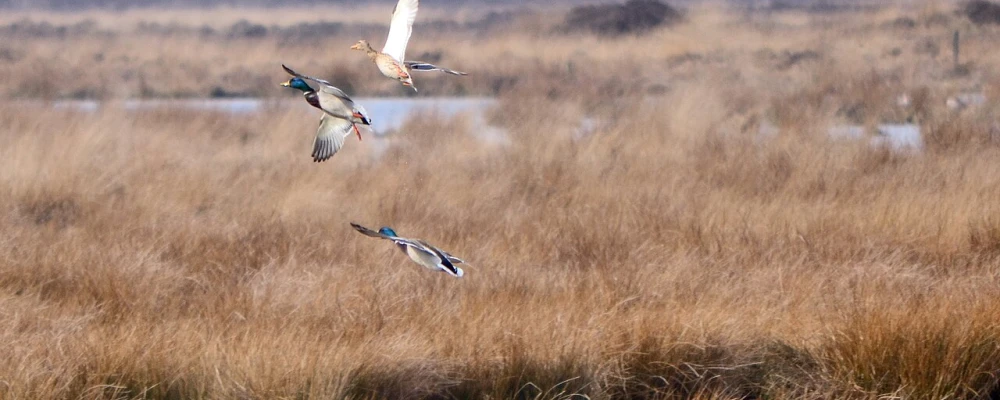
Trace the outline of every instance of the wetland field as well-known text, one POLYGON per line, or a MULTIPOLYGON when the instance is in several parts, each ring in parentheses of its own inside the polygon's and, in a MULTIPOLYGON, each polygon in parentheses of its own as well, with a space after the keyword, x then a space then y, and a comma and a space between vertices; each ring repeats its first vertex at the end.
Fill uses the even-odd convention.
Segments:
POLYGON ((439 4, 424 0, 406 55, 470 73, 466 78, 430 73, 416 75, 417 93, 379 75, 369 59, 348 47, 361 38, 383 43, 391 1, 349 8, 342 5, 181 7, 64 10, 13 8, 0 11, 0 262, 0 399, 325 399, 329 398, 528 399, 994 399, 1000 397, 1000 68, 999 29, 983 4, 922 1, 812 7, 788 5, 759 7, 693 2, 675 3, 659 25, 623 17, 622 24, 593 19, 610 13, 565 2, 439 4), (285 87, 281 63, 330 81, 380 113, 360 143, 352 134, 333 159, 315 164, 309 154, 320 114, 285 87), (467 261, 462 279, 420 268, 387 242, 360 236, 348 223, 393 227, 401 236, 422 238, 467 261), (907 126, 919 133, 919 147, 886 146, 881 125, 907 126), (254 101, 250 109, 167 106, 212 101, 254 101), (468 110, 432 105, 441 98, 474 102, 468 110), (393 105, 426 104, 402 114, 393 105), (848 125, 852 135, 830 135, 848 125))

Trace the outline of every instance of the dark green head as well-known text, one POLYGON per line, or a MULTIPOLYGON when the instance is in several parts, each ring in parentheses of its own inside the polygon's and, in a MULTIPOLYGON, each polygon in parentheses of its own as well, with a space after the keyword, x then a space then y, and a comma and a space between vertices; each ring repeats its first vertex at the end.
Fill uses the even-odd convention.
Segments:
POLYGON ((389 236, 395 237, 399 236, 396 233, 392 228, 388 227, 381 227, 378 232, 381 234, 389 236))
POLYGON ((313 88, 308 85, 304 80, 298 77, 294 77, 286 82, 281 83, 281 86, 288 87, 300 90, 304 92, 313 91, 313 88))

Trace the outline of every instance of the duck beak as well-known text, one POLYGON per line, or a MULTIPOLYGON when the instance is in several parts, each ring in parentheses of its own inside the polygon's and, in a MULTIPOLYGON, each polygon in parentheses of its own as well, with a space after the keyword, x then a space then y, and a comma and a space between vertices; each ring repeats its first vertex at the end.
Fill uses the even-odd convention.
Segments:
POLYGON ((361 48, 359 44, 355 44, 351 46, 350 49, 355 50, 361 50, 361 48))
POLYGON ((290 87, 290 81, 288 81, 280 83, 280 86, 285 87, 290 87))

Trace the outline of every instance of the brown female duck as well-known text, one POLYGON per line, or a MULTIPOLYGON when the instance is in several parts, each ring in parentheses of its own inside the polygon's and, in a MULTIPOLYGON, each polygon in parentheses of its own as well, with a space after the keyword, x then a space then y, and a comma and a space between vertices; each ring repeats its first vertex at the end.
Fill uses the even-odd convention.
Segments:
POLYGON ((419 0, 399 0, 394 9, 391 17, 389 33, 382 51, 377 51, 365 40, 360 40, 350 49, 364 51, 376 65, 384 76, 400 81, 404 85, 417 90, 413 83, 410 71, 438 71, 455 75, 467 75, 466 73, 437 66, 429 63, 416 61, 405 61, 405 50, 412 32, 412 26, 417 14, 419 0))

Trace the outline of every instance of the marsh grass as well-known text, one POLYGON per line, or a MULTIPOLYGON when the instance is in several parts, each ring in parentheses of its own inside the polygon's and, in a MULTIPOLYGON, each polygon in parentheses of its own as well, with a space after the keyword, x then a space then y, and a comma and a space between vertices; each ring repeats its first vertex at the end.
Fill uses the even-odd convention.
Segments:
MULTIPOLYGON (((349 142, 331 161, 316 165, 308 156, 316 116, 309 107, 271 107, 242 115, 175 109, 124 112, 113 104, 91 113, 16 102, 0 103, 0 247, 0 360, 1 398, 630 398, 996 398, 1000 365, 1000 250, 1000 173, 993 104, 952 113, 938 99, 978 78, 987 89, 996 85, 987 72, 942 80, 932 58, 910 52, 866 62, 849 43, 862 35, 869 41, 863 53, 879 54, 951 27, 885 27, 904 11, 845 16, 854 22, 836 36, 807 14, 778 14, 767 20, 704 11, 688 13, 692 21, 672 30, 612 40, 584 37, 575 45, 544 52, 515 45, 531 33, 476 40, 486 54, 508 56, 481 61, 459 50, 455 59, 483 64, 481 83, 508 77, 485 121, 506 131, 509 144, 478 141, 472 116, 413 115, 395 135, 349 142), (898 122, 908 112, 891 106, 898 91, 919 93, 925 148, 918 153, 828 137, 831 124, 898 122), (386 242, 357 235, 347 224, 392 225, 402 235, 424 238, 469 262, 462 280, 418 268, 386 242), (652 44, 656 60, 687 54, 671 64, 642 63, 634 49, 652 44), (783 51, 820 53, 789 63, 783 51), (593 130, 581 130, 583 117, 595 117, 593 130), (774 134, 761 134, 762 120, 775 125, 774 134)), ((171 38, 162 51, 190 44, 199 50, 149 84, 175 86, 173 77, 190 78, 220 44, 171 38)), ((247 71, 271 65, 264 42, 228 42, 227 50, 261 56, 247 71)), ((22 49, 30 59, 65 45, 31 40, 22 49)), ((984 27, 970 38, 969 47, 984 46, 996 32, 984 27)), ((991 53, 969 51, 977 66, 992 65, 991 53)), ((317 56, 302 69, 322 65, 354 71, 317 56)), ((64 66, 48 64, 59 89, 64 66)), ((576 39, 554 34, 552 43, 569 44, 576 39)))
MULTIPOLYGON (((992 26, 973 27, 961 17, 939 10, 884 8, 862 12, 815 14, 798 11, 755 13, 722 9, 712 5, 693 5, 685 9, 685 22, 641 34, 610 39, 586 33, 565 33, 561 25, 569 7, 533 8, 502 7, 437 8, 430 5, 421 8, 421 19, 407 53, 410 58, 438 63, 471 73, 463 78, 428 73, 419 75, 421 95, 498 95, 523 89, 559 97, 578 97, 580 90, 615 96, 635 92, 662 93, 711 76, 716 85, 726 86, 733 80, 767 94, 798 90, 821 94, 845 79, 868 75, 867 89, 847 90, 860 98, 837 105, 846 119, 869 121, 882 114, 866 107, 886 108, 890 102, 878 103, 883 92, 930 86, 932 98, 949 96, 951 91, 995 86, 988 67, 996 61, 990 46, 996 35, 992 26), (953 29, 962 29, 968 76, 950 76, 951 60, 940 48, 948 46, 953 29), (914 24, 896 24, 901 18, 914 24), (824 68, 825 74, 808 73, 824 68), (822 78, 813 84, 804 79, 822 78)), ((376 8, 317 7, 309 8, 248 9, 91 11, 81 13, 9 12, 0 19, 0 95, 18 98, 62 98, 201 97, 233 95, 272 97, 284 94, 275 84, 284 77, 278 67, 282 62, 351 88, 351 95, 403 96, 412 94, 393 82, 379 79, 366 58, 347 49, 361 37, 380 44, 386 31, 385 15, 376 8)), ((754 95, 757 105, 768 95, 754 95)))

